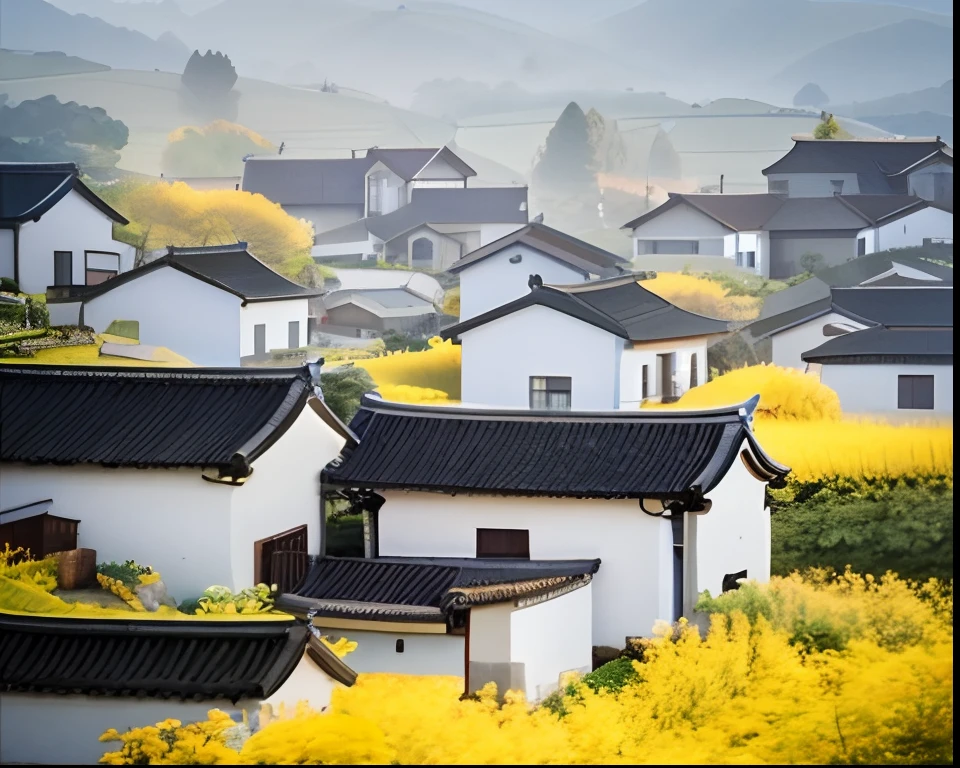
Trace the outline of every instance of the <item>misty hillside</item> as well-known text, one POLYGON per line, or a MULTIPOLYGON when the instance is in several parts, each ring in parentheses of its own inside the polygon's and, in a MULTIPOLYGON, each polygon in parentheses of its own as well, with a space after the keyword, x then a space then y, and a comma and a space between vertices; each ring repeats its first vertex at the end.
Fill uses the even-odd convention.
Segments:
POLYGON ((848 104, 838 104, 829 106, 836 113, 851 117, 862 118, 871 115, 903 115, 915 113, 926 112, 953 116, 953 78, 942 85, 910 92, 900 93, 879 99, 858 101, 848 104))
POLYGON ((788 90, 796 90, 809 81, 817 83, 836 101, 866 100, 941 84, 953 71, 953 29, 918 19, 911 19, 866 32, 859 33, 824 46, 802 57, 781 71, 772 81, 788 90))
POLYGON ((953 145, 953 117, 931 112, 918 112, 920 113, 871 116, 862 119, 892 133, 908 136, 939 136, 949 144, 953 145))
MULTIPOLYGON (((841 0, 845 2, 856 3, 863 3, 887 5, 892 5, 946 15, 952 15, 953 11, 953 0, 841 0)), ((816 0, 820 2, 837 2, 837 0, 816 0)))
POLYGON ((18 79, 110 70, 108 66, 76 57, 51 52, 29 53, 21 53, 0 49, 0 81, 18 79))
MULTIPOLYGON (((906 20, 917 19, 943 25, 950 34, 952 18, 897 6, 842 2, 815 2, 811 0, 648 0, 634 8, 597 23, 585 30, 580 39, 596 46, 605 46, 639 64, 669 62, 668 79, 659 83, 658 90, 673 91, 693 83, 711 95, 744 95, 763 83, 764 75, 781 70, 823 46, 858 33, 906 20)), ((770 96, 786 103, 806 79, 789 92, 772 91, 770 96)), ((876 51, 895 61, 889 48, 876 51)), ((934 80, 940 81, 946 74, 940 72, 934 80)), ((832 95, 828 83, 819 83, 832 95)))
POLYGON ((115 26, 121 26, 141 32, 155 38, 167 31, 175 32, 183 27, 189 18, 189 14, 198 12, 203 7, 191 8, 189 3, 177 2, 177 0, 161 0, 142 2, 117 2, 117 0, 51 0, 52 4, 72 14, 83 14, 99 18, 115 26))
POLYGON ((140 32, 113 26, 100 19, 81 15, 72 15, 42 0, 5 0, 0 6, 0 47, 32 51, 57 51, 116 67, 181 71, 190 54, 190 50, 168 35, 163 41, 156 40, 140 32))

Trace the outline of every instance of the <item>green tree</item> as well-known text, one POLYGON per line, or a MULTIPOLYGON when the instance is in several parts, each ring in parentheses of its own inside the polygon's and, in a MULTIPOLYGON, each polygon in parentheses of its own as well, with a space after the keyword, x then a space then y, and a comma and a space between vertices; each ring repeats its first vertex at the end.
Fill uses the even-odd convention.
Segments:
POLYGON ((596 185, 593 169, 594 161, 594 150, 590 140, 590 131, 585 114, 575 102, 571 102, 564 110, 546 138, 545 144, 534 169, 534 181, 542 187, 568 191, 579 188, 596 185))
POLYGON ((812 274, 822 268, 824 260, 824 258, 821 254, 813 252, 805 252, 800 258, 800 265, 805 274, 812 274))
POLYGON ((321 374, 321 387, 326 405, 345 423, 349 423, 359 409, 361 399, 364 394, 375 390, 376 385, 365 369, 354 366, 350 363, 325 373, 321 374))

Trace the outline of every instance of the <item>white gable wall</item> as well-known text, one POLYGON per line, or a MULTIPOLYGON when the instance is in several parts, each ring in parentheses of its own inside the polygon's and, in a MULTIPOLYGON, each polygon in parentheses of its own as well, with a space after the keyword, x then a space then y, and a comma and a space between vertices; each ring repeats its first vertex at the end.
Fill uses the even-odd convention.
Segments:
POLYGON ((345 440, 324 423, 308 405, 284 434, 270 449, 253 463, 253 472, 242 487, 236 488, 232 496, 230 533, 232 582, 247 587, 254 583, 253 543, 303 525, 308 525, 308 553, 317 555, 320 550, 320 522, 322 511, 319 476, 324 466, 338 456, 345 440))
POLYGON ((581 272, 524 244, 517 243, 506 247, 494 254, 463 269, 460 275, 461 309, 460 320, 466 320, 526 295, 530 292, 529 277, 534 274, 540 275, 545 284, 576 284, 585 282, 586 278, 581 272), (522 258, 519 264, 511 264, 510 259, 518 255, 522 258))
POLYGON ((125 271, 132 266, 133 247, 114 240, 112 234, 113 221, 73 189, 36 222, 30 221, 21 225, 19 239, 20 289, 28 293, 42 293, 54 283, 54 251, 71 251, 73 255, 73 284, 85 285, 84 251, 98 251, 120 254, 121 271, 125 271))
POLYGON ((623 340, 592 325, 542 306, 531 306, 468 331, 462 335, 461 389, 463 402, 514 408, 530 408, 530 376, 565 376, 571 378, 572 410, 613 410, 619 406, 620 364, 623 340))
MULTIPOLYGON (((765 505, 765 484, 754 478, 741 460, 736 460, 719 484, 706 496, 713 504, 707 514, 685 516, 693 522, 696 538, 697 593, 707 590, 714 596, 720 594, 724 575, 748 570, 747 578, 763 582, 770 579, 771 539, 770 514, 765 505)), ((741 450, 747 449, 747 442, 743 441, 741 450)))
POLYGON ((879 239, 877 250, 881 250, 922 245, 924 238, 953 238, 953 214, 934 207, 928 207, 879 227, 879 239))
POLYGON ((687 203, 682 203, 671 208, 633 229, 633 239, 663 239, 677 238, 681 239, 722 238, 731 230, 687 203))
POLYGON ((830 312, 771 336, 772 348, 772 361, 774 365, 805 370, 807 365, 800 357, 803 353, 814 349, 832 338, 824 335, 823 330, 829 324, 841 324, 855 330, 867 327, 865 324, 854 321, 838 313, 830 312))
POLYGON ((843 412, 852 414, 879 415, 899 421, 923 420, 932 418, 953 416, 953 365, 882 364, 854 365, 824 364, 821 369, 821 382, 838 393, 843 412), (934 410, 898 409, 898 379, 899 375, 934 375, 934 410))
MULTIPOLYGON (((135 320, 139 322, 140 343, 147 345, 163 346, 201 366, 226 367, 238 366, 240 359, 240 298, 173 268, 165 266, 129 281, 85 302, 83 310, 83 322, 102 334, 114 320, 135 320)), ((51 308, 61 305, 51 304, 51 308)))
POLYGON ((476 528, 529 529, 531 559, 602 559, 601 566, 592 583, 593 644, 623 647, 627 635, 649 635, 656 619, 668 619, 672 596, 672 536, 669 523, 644 515, 636 501, 479 496, 393 491, 381 491, 386 500, 379 514, 379 552, 381 556, 425 556, 476 557, 476 528))
POLYGON ((618 407, 626 410, 638 408, 643 398, 643 366, 647 366, 648 387, 647 399, 672 394, 661 392, 661 354, 674 353, 674 372, 672 379, 675 386, 674 394, 681 395, 690 389, 693 355, 697 355, 697 384, 701 385, 706 382, 708 373, 707 358, 707 336, 634 344, 625 348, 622 355, 620 371, 620 400, 618 407))
POLYGON ((241 307, 239 325, 240 353, 241 358, 255 353, 255 326, 261 324, 266 325, 266 351, 290 348, 289 339, 289 322, 298 322, 298 346, 307 346, 308 298, 297 299, 251 302, 241 307))
POLYGON ((418 173, 417 180, 456 180, 461 181, 465 178, 463 173, 453 168, 446 160, 439 156, 436 156, 418 173))
POLYGON ((521 223, 498 223, 492 222, 479 224, 480 235, 479 248, 486 245, 510 234, 526 226, 527 222, 521 223))

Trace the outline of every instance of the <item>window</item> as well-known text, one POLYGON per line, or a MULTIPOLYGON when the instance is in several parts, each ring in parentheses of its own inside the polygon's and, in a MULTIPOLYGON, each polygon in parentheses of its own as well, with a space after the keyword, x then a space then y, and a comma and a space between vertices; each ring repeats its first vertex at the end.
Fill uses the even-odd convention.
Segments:
POLYGON ((756 251, 745 251, 743 252, 738 252, 736 258, 736 263, 737 267, 756 268, 756 251))
POLYGON ((572 382, 571 377, 530 377, 530 408, 541 410, 571 410, 572 382))
POLYGON ((899 375, 898 380, 898 409, 919 409, 932 410, 934 406, 934 375, 899 375))
POLYGON ((768 180, 768 191, 770 194, 789 195, 789 180, 768 180))
POLYGON ((381 180, 377 177, 373 176, 368 179, 368 215, 379 215, 382 209, 382 195, 381 180))
POLYGON ((699 240, 694 240, 690 241, 686 240, 637 240, 637 255, 654 255, 658 254, 679 255, 697 255, 699 252, 699 240))
POLYGON ((405 648, 403 639, 397 639, 395 643, 395 649, 396 653, 404 653, 405 648))
POLYGON ((117 275, 117 272, 113 270, 87 268, 86 273, 86 285, 91 286, 103 283, 117 275))
POLYGON ((866 237, 859 237, 857 241, 857 256, 860 257, 866 255, 866 237))
POLYGON ((261 356, 266 354, 266 328, 265 324, 258 324, 254 326, 254 355, 261 356))
POLYGON ((54 251, 54 286, 68 286, 73 284, 72 275, 72 252, 66 251, 54 251))
POLYGON ((699 385, 698 374, 698 354, 694 352, 691 356, 690 383, 690 388, 693 388, 699 385))
POLYGON ((521 529, 477 529, 476 558, 506 558, 529 559, 529 531, 521 529))
POLYGON ((648 398, 649 394, 649 369, 648 365, 643 365, 641 369, 642 378, 641 395, 642 399, 648 398))
POLYGON ((832 192, 834 195, 838 195, 842 194, 844 182, 843 180, 831 180, 830 183, 832 192))
POLYGON ((292 321, 288 323, 288 349, 296 349, 300 347, 299 321, 292 321))

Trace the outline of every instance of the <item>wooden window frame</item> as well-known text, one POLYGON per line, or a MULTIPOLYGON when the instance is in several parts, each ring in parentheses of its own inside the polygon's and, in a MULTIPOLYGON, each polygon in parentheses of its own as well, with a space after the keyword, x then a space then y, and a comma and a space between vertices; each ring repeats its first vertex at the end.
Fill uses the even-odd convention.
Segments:
POLYGON ((529 529, 476 528, 476 558, 481 559, 509 559, 530 560, 529 529), (505 539, 515 539, 520 541, 516 547, 512 540, 508 546, 500 546, 495 541, 492 546, 490 540, 499 537, 505 539))
POLYGON ((898 410, 935 410, 935 378, 933 374, 907 374, 898 376, 898 410), (919 383, 929 384, 929 405, 918 405, 918 396, 917 387, 919 383))

